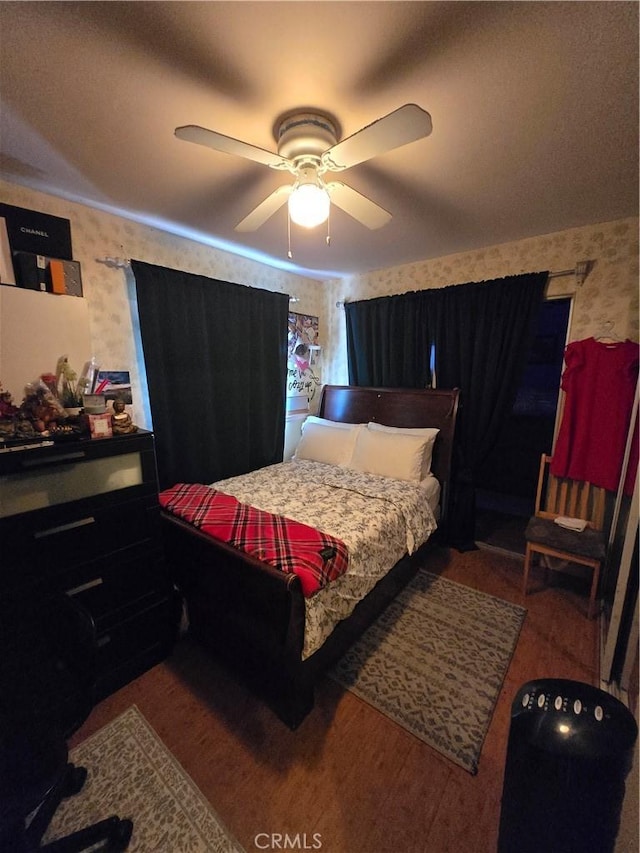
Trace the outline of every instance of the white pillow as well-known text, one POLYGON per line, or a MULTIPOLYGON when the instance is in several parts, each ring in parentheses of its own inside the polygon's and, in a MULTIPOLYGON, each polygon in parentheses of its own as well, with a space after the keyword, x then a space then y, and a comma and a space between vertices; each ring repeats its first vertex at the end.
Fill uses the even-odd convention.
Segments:
POLYGON ((360 471, 403 480, 418 482, 422 479, 423 459, 426 447, 430 440, 427 436, 415 436, 367 429, 363 429, 357 436, 356 446, 349 466, 360 471))
POLYGON ((359 431, 364 431, 363 425, 345 425, 346 429, 337 429, 333 426, 328 426, 307 421, 303 426, 302 434, 293 457, 294 461, 303 459, 341 466, 348 466, 351 460, 359 431))
POLYGON ((317 424, 325 426, 348 430, 353 428, 354 424, 339 422, 323 418, 317 416, 309 415, 305 420, 302 427, 303 432, 306 424, 317 424))
POLYGON ((433 449, 436 438, 440 430, 436 428, 414 428, 392 427, 370 421, 366 427, 370 430, 394 434, 414 436, 421 436, 428 439, 424 452, 421 476, 421 480, 431 474, 431 465, 433 449))

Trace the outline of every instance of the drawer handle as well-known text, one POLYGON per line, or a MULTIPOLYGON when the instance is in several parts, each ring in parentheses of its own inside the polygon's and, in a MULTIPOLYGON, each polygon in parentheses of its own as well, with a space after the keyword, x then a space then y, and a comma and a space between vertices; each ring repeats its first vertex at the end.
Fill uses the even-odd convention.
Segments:
POLYGON ((42 459, 30 458, 22 461, 22 468, 38 467, 42 467, 55 464, 60 462, 84 459, 86 455, 84 451, 78 451, 57 455, 51 458, 42 459))
POLYGON ((77 528, 95 523, 95 517, 90 516, 65 524, 34 532, 34 538, 39 539, 77 528))
POLYGON ((102 585, 104 582, 102 577, 98 577, 76 587, 66 590, 66 594, 72 596, 80 593, 92 588, 102 585))

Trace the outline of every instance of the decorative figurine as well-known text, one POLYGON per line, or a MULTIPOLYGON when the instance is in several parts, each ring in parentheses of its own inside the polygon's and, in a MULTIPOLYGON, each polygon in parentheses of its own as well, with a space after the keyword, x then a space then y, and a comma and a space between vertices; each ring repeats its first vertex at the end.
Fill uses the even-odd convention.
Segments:
POLYGON ((116 398, 113 403, 113 414, 111 417, 113 434, 116 435, 135 433, 138 427, 133 424, 130 416, 125 410, 125 402, 120 398, 116 398))
POLYGON ((20 412, 19 408, 13 404, 13 398, 11 393, 2 389, 0 384, 0 418, 5 419, 13 418, 15 416, 20 412))

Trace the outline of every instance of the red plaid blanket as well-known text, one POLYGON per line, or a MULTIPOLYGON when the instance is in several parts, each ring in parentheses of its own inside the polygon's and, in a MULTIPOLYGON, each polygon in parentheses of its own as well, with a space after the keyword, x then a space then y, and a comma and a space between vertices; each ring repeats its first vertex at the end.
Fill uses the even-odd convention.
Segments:
POLYGON ((291 519, 269 513, 239 502, 236 498, 203 485, 180 483, 160 493, 160 502, 163 508, 194 525, 204 532, 288 573, 299 575, 304 595, 308 597, 344 573, 348 565, 348 553, 345 544, 337 538, 291 519))

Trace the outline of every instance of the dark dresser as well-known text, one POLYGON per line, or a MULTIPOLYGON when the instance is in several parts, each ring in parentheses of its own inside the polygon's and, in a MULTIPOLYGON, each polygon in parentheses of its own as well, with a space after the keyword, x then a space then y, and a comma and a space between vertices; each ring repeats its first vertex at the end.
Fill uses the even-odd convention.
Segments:
POLYGON ((98 643, 96 699, 102 699, 169 655, 175 640, 179 615, 178 603, 164 561, 159 516, 158 489, 153 433, 141 431, 134 434, 101 439, 85 439, 0 449, 0 614, 25 597, 42 596, 50 592, 64 592, 82 602, 94 621, 98 643))

